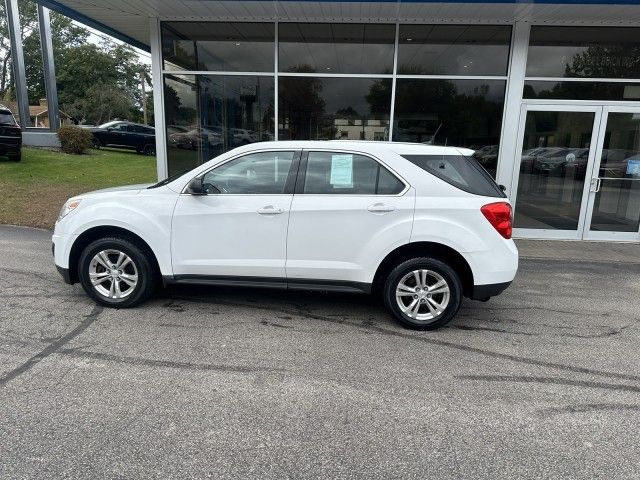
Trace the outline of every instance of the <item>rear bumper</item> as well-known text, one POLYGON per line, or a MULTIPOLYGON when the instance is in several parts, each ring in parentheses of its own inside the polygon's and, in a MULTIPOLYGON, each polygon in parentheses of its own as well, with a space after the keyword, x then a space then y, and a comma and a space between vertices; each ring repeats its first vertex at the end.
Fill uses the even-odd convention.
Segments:
POLYGON ((505 282, 492 284, 480 285, 474 285, 472 293, 470 298, 474 300, 486 300, 491 297, 496 296, 503 292, 511 283, 511 281, 505 282))

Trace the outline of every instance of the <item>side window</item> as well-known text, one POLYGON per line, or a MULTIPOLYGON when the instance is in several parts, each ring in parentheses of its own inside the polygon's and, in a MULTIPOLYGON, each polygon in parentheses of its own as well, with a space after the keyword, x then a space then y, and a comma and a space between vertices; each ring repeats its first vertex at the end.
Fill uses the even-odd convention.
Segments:
POLYGON ((288 151, 286 152, 264 152, 248 154, 230 161, 206 173, 203 177, 203 187, 206 192, 212 194, 284 194, 288 175, 292 165, 295 152, 288 151))
POLYGON ((363 155, 337 152, 309 152, 307 163, 304 187, 303 192, 307 194, 336 194, 381 195, 398 194, 403 190, 404 184, 385 168, 376 161, 363 155))

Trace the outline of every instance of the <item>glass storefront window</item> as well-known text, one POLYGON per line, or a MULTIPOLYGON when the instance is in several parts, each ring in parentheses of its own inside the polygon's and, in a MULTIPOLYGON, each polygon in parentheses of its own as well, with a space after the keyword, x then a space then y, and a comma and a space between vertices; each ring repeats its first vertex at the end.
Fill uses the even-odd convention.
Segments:
POLYGON ((274 77, 252 76, 176 75, 166 75, 164 84, 165 110, 169 171, 170 175, 192 168, 224 152, 241 145, 274 139, 274 77))
POLYGON ((526 73, 527 77, 574 77, 597 78, 640 78, 640 63, 636 62, 640 54, 640 29, 627 27, 567 27, 533 26, 531 30, 526 73))
POLYGON ((511 31, 511 26, 432 25, 400 25, 398 56, 398 74, 417 75, 490 75, 501 76, 507 74, 511 31))
POLYGON ((640 100, 640 83, 602 82, 568 81, 537 81, 527 80, 524 85, 523 98, 528 99, 554 99, 587 100, 620 101, 636 101, 640 100))
POLYGON ((313 139, 377 140, 388 140, 391 99, 391 79, 346 78, 294 77, 279 76, 279 139, 294 139, 298 140, 313 139))
POLYGON ((279 23, 279 72, 286 72, 385 74, 391 74, 393 69, 395 26, 384 24, 318 24, 279 23))
POLYGON ((440 80, 418 79, 397 79, 393 141, 413 142, 466 147, 476 150, 476 158, 495 179, 498 155, 506 82, 499 80, 440 80))
POLYGON ((225 23, 203 22, 163 22, 162 27, 162 50, 165 69, 176 70, 235 71, 262 72, 273 72, 274 68, 275 28, 273 23, 225 23))

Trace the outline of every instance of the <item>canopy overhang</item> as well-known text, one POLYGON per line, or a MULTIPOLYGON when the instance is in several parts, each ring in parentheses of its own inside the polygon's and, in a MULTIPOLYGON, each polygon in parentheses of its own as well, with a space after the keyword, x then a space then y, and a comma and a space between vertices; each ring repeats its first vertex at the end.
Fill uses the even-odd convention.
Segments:
POLYGON ((340 2, 307 0, 289 1, 257 0, 246 1, 238 0, 217 1, 213 0, 102 0, 98 3, 93 0, 38 0, 41 4, 140 48, 149 50, 150 41, 150 16, 161 20, 260 21, 332 22, 387 22, 418 23, 511 23, 517 21, 547 24, 576 25, 609 25, 634 26, 640 23, 640 0, 549 0, 527 1, 512 0, 476 1, 386 0, 340 2))

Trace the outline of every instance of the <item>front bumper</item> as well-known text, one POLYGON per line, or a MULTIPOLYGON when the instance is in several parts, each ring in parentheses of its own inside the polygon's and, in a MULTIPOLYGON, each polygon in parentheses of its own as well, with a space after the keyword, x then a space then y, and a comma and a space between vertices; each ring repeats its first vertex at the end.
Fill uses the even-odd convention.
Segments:
MULTIPOLYGON (((62 267, 56 264, 55 265, 57 270, 63 278, 64 282, 68 284, 72 284, 74 283, 71 279, 71 277, 69 269, 67 268, 62 267)), ((52 254, 55 261, 55 242, 52 242, 52 254)))

